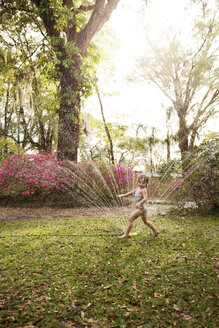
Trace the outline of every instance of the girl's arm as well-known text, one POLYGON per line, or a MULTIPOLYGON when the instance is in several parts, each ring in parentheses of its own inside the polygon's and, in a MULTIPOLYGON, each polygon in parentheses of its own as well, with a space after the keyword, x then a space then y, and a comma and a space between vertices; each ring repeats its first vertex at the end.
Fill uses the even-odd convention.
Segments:
POLYGON ((128 197, 126 196, 133 195, 134 194, 137 188, 133 190, 129 192, 127 192, 126 194, 122 194, 116 196, 122 198, 124 197, 128 197))

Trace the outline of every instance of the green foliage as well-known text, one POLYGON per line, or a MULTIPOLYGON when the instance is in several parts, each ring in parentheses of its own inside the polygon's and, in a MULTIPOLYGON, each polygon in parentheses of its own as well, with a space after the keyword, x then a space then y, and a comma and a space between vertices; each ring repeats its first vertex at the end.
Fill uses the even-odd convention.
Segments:
POLYGON ((2 161, 11 156, 19 151, 19 147, 9 138, 4 137, 0 137, 0 168, 2 165, 2 161))
POLYGON ((170 162, 164 163, 158 168, 159 180, 163 183, 167 182, 171 177, 174 174, 179 174, 180 171, 181 173, 181 161, 177 159, 172 160, 168 161, 170 162))
MULTIPOLYGON (((120 142, 118 141, 125 138, 125 133, 127 130, 127 126, 125 125, 114 123, 108 122, 107 124, 113 143, 120 142)), ((98 137, 105 141, 106 145, 108 142, 108 138, 107 138, 104 126, 105 125, 101 122, 99 130, 97 133, 98 137)))
MULTIPOLYGON (((96 119, 88 113, 85 118, 82 114, 82 133, 83 131, 83 122, 85 125, 85 129, 86 135, 82 135, 80 142, 80 149, 82 158, 87 159, 91 158, 92 159, 97 159, 109 160, 109 140, 107 137, 103 121, 96 119)), ((126 133, 128 126, 109 122, 107 122, 107 126, 110 134, 115 152, 117 152, 120 147, 120 143, 124 140, 126 140, 125 131, 126 133)))
MULTIPOLYGON (((12 328, 37 326, 50 328, 79 327, 99 328, 130 327, 161 328, 180 327, 192 328, 197 327, 217 327, 217 268, 216 259, 218 235, 218 219, 195 216, 191 217, 168 216, 164 219, 155 217, 150 220, 162 231, 159 238, 154 240, 148 229, 144 227, 140 234, 127 240, 119 240, 117 236, 96 236, 102 234, 123 233, 121 228, 124 218, 119 217, 73 218, 57 218, 21 220, 0 220, 1 236, 7 237, 1 239, 1 292, 0 296, 1 308, 0 327, 5 328, 12 328), (17 237, 22 235, 34 235, 32 236, 17 237), (83 235, 95 235, 91 237, 83 235)), ((84 214, 80 211, 78 217, 84 214)))
POLYGON ((184 160, 186 164, 186 172, 185 172, 181 183, 178 183, 172 188, 171 193, 172 198, 180 202, 185 201, 191 201, 196 203, 199 208, 203 209, 218 210, 219 206, 219 195, 218 191, 219 177, 219 169, 218 165, 219 161, 219 139, 217 139, 204 143, 194 149, 186 154, 184 160))
POLYGON ((124 137, 122 141, 119 144, 119 146, 120 148, 125 150, 125 149, 130 151, 131 154, 133 152, 138 153, 144 153, 145 151, 148 146, 147 142, 147 138, 139 138, 128 136, 126 137, 124 137))
POLYGON ((208 132, 204 137, 203 141, 201 141, 205 144, 208 144, 206 143, 210 142, 214 140, 217 140, 218 136, 218 133, 216 132, 208 132))

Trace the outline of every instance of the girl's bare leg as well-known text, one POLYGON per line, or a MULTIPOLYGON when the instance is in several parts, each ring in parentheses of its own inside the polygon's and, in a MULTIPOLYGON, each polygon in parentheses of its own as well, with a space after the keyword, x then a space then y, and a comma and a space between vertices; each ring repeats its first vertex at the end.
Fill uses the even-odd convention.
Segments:
POLYGON ((156 228, 151 222, 147 221, 147 214, 145 213, 143 214, 141 214, 141 216, 143 223, 152 229, 154 233, 154 237, 156 237, 160 233, 156 228))
POLYGON ((141 210, 137 210, 139 209, 135 210, 129 218, 128 222, 128 226, 125 233, 119 238, 128 238, 129 236, 129 234, 133 226, 134 219, 135 221, 139 216, 143 215, 142 214, 141 210))

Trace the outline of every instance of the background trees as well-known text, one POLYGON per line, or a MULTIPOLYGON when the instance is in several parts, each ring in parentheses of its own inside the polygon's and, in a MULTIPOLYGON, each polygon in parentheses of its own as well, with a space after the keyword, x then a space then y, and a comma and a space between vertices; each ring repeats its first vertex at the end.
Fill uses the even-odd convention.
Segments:
POLYGON ((152 83, 158 87, 169 101, 178 119, 178 143, 182 158, 184 153, 194 146, 195 139, 209 118, 215 115, 219 94, 217 81, 218 69, 216 65, 216 50, 215 43, 218 36, 218 25, 215 16, 205 12, 205 17, 195 23, 193 35, 195 42, 187 49, 181 45, 178 35, 174 35, 167 44, 163 45, 162 41, 156 43, 152 40, 146 40, 149 47, 146 54, 141 57, 138 62, 138 66, 137 75, 139 79, 144 79, 152 83))
MULTIPOLYGON (((29 17, 20 10, 19 15, 16 8, 7 7, 3 2, 0 30, 1 30, 0 47, 0 77, 1 81, 0 90, 0 137, 5 138, 16 144, 18 148, 26 150, 35 149, 39 150, 54 151, 56 146, 57 134, 57 118, 56 109, 58 108, 57 91, 57 85, 52 74, 54 67, 53 59, 47 43, 43 36, 37 33, 38 29, 32 16, 29 17)), ((5 156, 8 148, 4 148, 5 156)), ((13 1, 10 5, 14 5, 13 1)))
MULTIPOLYGON (((188 48, 180 44, 177 33, 169 42, 168 46, 162 41, 156 44, 150 40, 150 56, 144 56, 139 68, 141 76, 161 88, 169 103, 163 107, 167 109, 167 134, 153 136, 153 125, 150 121, 150 115, 147 119, 147 131, 141 136, 137 135, 137 127, 133 125, 123 131, 126 122, 117 124, 107 121, 108 114, 116 103, 116 95, 119 91, 120 86, 111 91, 105 80, 98 81, 99 93, 104 107, 105 133, 101 122, 93 124, 94 130, 90 131, 89 140, 83 125, 86 120, 85 116, 81 116, 81 100, 90 94, 95 73, 94 66, 98 63, 99 55, 95 45, 87 42, 108 18, 106 12, 116 7, 116 1, 109 1, 108 6, 104 1, 86 2, 86 7, 82 1, 37 1, 3 0, 0 5, 1 14, 0 65, 1 92, 0 90, 1 104, 0 111, 1 121, 0 132, 2 137, 8 138, 20 148, 52 151, 58 148, 59 158, 72 158, 77 155, 78 145, 82 150, 84 157, 86 149, 92 158, 104 157, 113 161, 121 161, 138 162, 142 154, 145 166, 150 158, 150 165, 156 168, 160 159, 154 158, 160 154, 157 150, 163 141, 167 148, 167 160, 170 160, 170 140, 178 139, 180 150, 182 154, 191 147, 208 118, 213 116, 216 111, 215 105, 218 98, 218 92, 216 87, 215 46, 217 32, 216 19, 205 11, 205 18, 197 23, 194 32, 194 40, 199 41, 188 48), (173 135, 171 129, 174 124, 179 126, 177 136, 173 135), (104 105, 106 92, 111 106, 104 105), (170 117, 177 117, 178 123, 171 124, 170 117), (68 138, 64 138, 67 130, 71 140, 68 147, 68 138), (82 120, 80 142, 79 144, 79 133, 82 120), (98 9, 100 16, 94 17, 98 9), (82 36, 87 36, 86 43, 82 36), (91 141, 96 134, 96 140, 91 141)), ((99 102, 94 110, 100 112, 99 102)), ((112 71, 107 78, 112 81, 112 71)), ((142 108, 148 109, 142 100, 142 108)), ((9 147, 4 146, 4 154, 9 147)), ((142 125, 146 126, 143 120, 142 125)))
MULTIPOLYGON (((126 98, 124 104, 120 103, 116 97, 124 86, 113 79, 112 70, 106 72, 106 65, 101 65, 106 79, 100 79, 101 74, 94 69, 100 59, 97 44, 90 42, 107 20, 119 1, 103 1, 43 0, 13 1, 5 0, 0 3, 1 16, 0 59, 0 139, 0 155, 2 159, 21 148, 25 151, 38 152, 44 150, 51 152, 58 149, 58 159, 77 160, 78 148, 80 146, 80 159, 104 160, 114 163, 125 163, 135 170, 156 173, 165 157, 170 161, 174 155, 170 146, 173 141, 178 140, 184 172, 186 172, 184 154, 195 145, 196 138, 209 118, 214 116, 218 99, 216 56, 216 39, 218 32, 215 16, 203 10, 204 16, 195 23, 193 37, 194 43, 186 44, 180 43, 179 33, 173 33, 166 44, 164 38, 158 43, 152 32, 152 40, 145 40, 146 55, 136 61, 139 65, 139 77, 151 82, 160 89, 167 100, 163 106, 166 112, 166 123, 163 115, 163 131, 156 130, 153 119, 161 121, 161 117, 154 117, 154 102, 148 101, 150 90, 146 90, 145 95, 129 96, 128 86, 124 93, 126 98), (97 105, 92 108, 102 114, 99 120, 81 111, 82 100, 89 96, 93 86, 98 83, 96 90, 97 105), (111 118, 111 113, 117 105, 119 116, 121 107, 125 112, 123 122, 116 123, 111 118), (130 108, 134 113, 140 98, 140 110, 128 127, 126 123, 126 114, 130 108), (174 124, 177 129, 176 136, 173 131, 174 124), (133 100, 130 107, 127 100, 133 100), (108 107, 105 101, 108 96, 108 107)), ((120 60, 120 65, 125 61, 128 51, 120 60)), ((157 107, 163 103, 161 96, 157 107)), ((124 67, 127 73, 130 66, 124 67)))
POLYGON ((35 54, 35 58, 31 55, 35 43, 27 35, 26 31, 13 31, 8 29, 1 43, 0 56, 0 73, 1 78, 0 95, 1 102, 0 107, 0 136, 11 139, 19 147, 27 150, 33 148, 50 151, 54 150, 56 135, 56 112, 57 104, 55 101, 56 85, 46 72, 49 68, 49 64, 42 64, 40 56, 35 54))

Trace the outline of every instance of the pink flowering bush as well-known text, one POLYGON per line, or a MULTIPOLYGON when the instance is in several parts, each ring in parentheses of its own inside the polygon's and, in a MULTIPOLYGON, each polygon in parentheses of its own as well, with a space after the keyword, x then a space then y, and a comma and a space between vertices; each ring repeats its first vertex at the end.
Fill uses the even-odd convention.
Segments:
POLYGON ((117 164, 113 165, 103 161, 83 161, 79 163, 71 163, 67 164, 77 185, 77 189, 80 194, 82 198, 86 199, 86 202, 98 205, 105 205, 118 204, 118 199, 116 195, 127 190, 129 187, 133 185, 136 175, 134 171, 127 167, 123 164, 117 164))
POLYGON ((100 162, 84 161, 79 163, 59 161, 54 154, 47 154, 43 153, 35 155, 17 153, 3 161, 3 166, 0 170, 0 195, 9 197, 12 196, 24 196, 29 199, 58 195, 58 199, 68 197, 71 201, 72 206, 77 203, 77 205, 93 204, 100 205, 114 204, 118 202, 116 195, 127 189, 128 185, 133 183, 136 174, 131 170, 120 164, 110 165, 104 162, 100 162))
POLYGON ((185 201, 193 202, 200 208, 206 208, 215 210, 219 208, 219 195, 218 191, 219 179, 219 169, 218 165, 219 161, 219 147, 218 140, 214 140, 195 148, 193 152, 187 153, 185 159, 186 165, 186 169, 180 183, 176 183, 170 190, 169 197, 180 202, 185 201))
POLYGON ((18 153, 3 161, 3 167, 0 172, 0 190, 1 194, 8 195, 21 195, 48 194, 55 190, 59 190, 66 180, 68 175, 66 171, 63 167, 63 163, 57 160, 54 154, 46 154, 42 153, 37 155, 33 155, 18 153))

